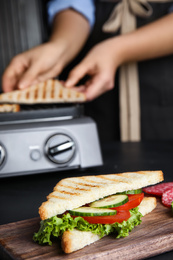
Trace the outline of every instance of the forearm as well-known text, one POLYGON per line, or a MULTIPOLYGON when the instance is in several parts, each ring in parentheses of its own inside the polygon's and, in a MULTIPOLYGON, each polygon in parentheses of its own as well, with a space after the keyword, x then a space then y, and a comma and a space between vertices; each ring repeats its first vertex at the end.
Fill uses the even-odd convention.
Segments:
POLYGON ((146 26, 142 27, 131 33, 114 38, 112 42, 112 48, 114 43, 116 45, 114 53, 117 58, 118 55, 118 65, 122 65, 120 64, 131 61, 138 61, 155 58, 171 54, 173 54, 173 14, 170 14, 157 21, 150 24, 146 26))
POLYGON ((61 43, 62 48, 63 48, 67 58, 66 63, 67 63, 73 59, 78 53, 81 49, 85 43, 88 37, 90 31, 90 27, 89 23, 86 18, 77 12, 71 9, 68 9, 61 12, 56 15, 54 20, 52 34, 49 42, 53 44, 56 48, 56 45, 60 45, 61 43))
POLYGON ((134 61, 139 61, 164 56, 173 53, 173 13, 149 25, 145 26, 130 33, 125 35, 116 36, 102 42, 93 47, 88 54, 82 61, 82 62, 71 71, 67 80, 65 84, 68 87, 72 87, 76 85, 82 77, 85 77, 85 75, 90 75, 91 79, 84 84, 82 91, 86 94, 87 100, 92 100, 107 91, 112 89, 114 85, 114 80, 117 69, 119 66, 127 62, 134 61))

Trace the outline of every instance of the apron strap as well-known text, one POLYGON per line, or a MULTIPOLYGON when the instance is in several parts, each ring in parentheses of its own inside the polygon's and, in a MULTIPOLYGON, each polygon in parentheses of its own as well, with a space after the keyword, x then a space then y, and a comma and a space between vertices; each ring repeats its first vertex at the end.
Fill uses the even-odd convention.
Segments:
MULTIPOLYGON (((120 138, 122 142, 131 141, 141 141, 140 106, 140 93, 138 73, 138 68, 137 63, 133 62, 120 66, 120 90, 119 94, 120 114, 120 138)), ((122 0, 116 5, 111 14, 109 18, 104 24, 102 28, 104 32, 115 32, 120 29, 121 34, 125 34, 129 32, 134 31, 136 27, 136 16, 146 18, 152 15, 153 10, 149 2, 158 2, 162 3, 169 2, 173 2, 173 0, 122 0)), ((117 0, 100 0, 103 2, 117 2, 117 0)))

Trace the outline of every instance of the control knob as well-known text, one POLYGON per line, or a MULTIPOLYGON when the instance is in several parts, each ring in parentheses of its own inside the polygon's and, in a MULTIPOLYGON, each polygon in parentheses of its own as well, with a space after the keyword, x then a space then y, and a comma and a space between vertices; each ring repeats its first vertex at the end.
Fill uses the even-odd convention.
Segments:
POLYGON ((49 138, 46 144, 46 154, 51 161, 58 164, 65 164, 71 161, 75 154, 75 143, 72 138, 65 134, 63 134, 59 133, 49 138))
POLYGON ((5 151, 4 147, 0 144, 0 167, 3 163, 5 158, 5 151))

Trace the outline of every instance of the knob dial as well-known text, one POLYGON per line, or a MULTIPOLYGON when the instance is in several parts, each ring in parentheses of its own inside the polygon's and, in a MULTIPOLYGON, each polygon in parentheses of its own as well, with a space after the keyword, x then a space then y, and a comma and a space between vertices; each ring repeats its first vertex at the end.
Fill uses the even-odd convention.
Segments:
POLYGON ((47 142, 46 145, 46 154, 51 161, 58 164, 65 164, 71 161, 75 154, 75 143, 73 139, 67 135, 65 134, 61 134, 61 133, 50 137, 47 142))
POLYGON ((0 167, 2 165, 5 159, 5 151, 4 147, 0 144, 0 167))

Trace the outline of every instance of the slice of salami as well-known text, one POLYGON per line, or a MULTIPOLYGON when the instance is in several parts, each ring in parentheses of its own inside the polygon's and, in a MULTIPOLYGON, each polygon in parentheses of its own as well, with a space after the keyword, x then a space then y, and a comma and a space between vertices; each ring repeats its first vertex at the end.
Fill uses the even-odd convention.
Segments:
POLYGON ((173 202, 173 188, 170 189, 166 191, 162 194, 162 202, 165 206, 170 207, 171 207, 171 203, 173 202))
POLYGON ((159 184, 144 188, 143 189, 144 192, 150 194, 158 196, 162 196, 163 193, 168 190, 172 188, 173 188, 173 182, 166 182, 168 183, 163 183, 159 184))

